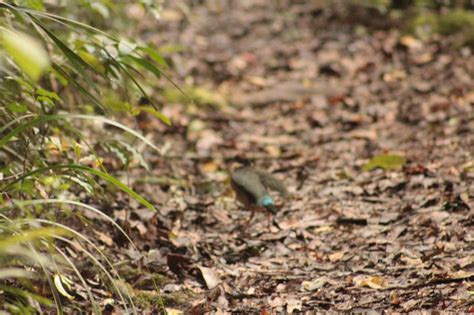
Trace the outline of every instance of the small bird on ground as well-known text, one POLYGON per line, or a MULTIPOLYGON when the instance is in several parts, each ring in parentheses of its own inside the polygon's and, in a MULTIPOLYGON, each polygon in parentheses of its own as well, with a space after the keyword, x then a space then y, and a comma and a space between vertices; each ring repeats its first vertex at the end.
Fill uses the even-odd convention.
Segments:
POLYGON ((269 173, 267 172, 256 169, 247 162, 244 165, 235 169, 231 173, 231 184, 236 194, 237 200, 241 202, 244 206, 249 207, 252 212, 251 216, 246 223, 247 226, 254 216, 256 210, 264 208, 272 214, 276 214, 277 209, 272 198, 267 191, 267 188, 277 191, 284 197, 288 196, 288 191, 282 182, 269 173))

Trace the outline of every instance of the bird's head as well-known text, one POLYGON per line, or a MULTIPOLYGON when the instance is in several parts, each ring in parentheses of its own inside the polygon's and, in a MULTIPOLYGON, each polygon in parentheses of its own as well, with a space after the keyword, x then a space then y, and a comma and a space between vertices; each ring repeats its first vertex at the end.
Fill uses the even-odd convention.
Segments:
POLYGON ((262 206, 266 207, 269 206, 274 205, 273 199, 269 196, 267 194, 266 196, 262 197, 260 202, 262 206))
POLYGON ((252 162, 247 158, 243 155, 238 155, 231 159, 231 169, 235 169, 246 166, 251 166, 252 164, 252 162))
POLYGON ((262 206, 264 207, 272 213, 275 214, 277 211, 277 207, 276 209, 273 199, 268 195, 264 195, 259 201, 260 206, 262 206))

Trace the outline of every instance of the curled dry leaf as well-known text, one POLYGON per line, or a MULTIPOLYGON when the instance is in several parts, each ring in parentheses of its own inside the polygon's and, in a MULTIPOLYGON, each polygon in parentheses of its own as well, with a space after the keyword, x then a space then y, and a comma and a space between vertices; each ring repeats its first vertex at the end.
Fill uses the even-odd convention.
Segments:
POLYGON ((301 285, 302 289, 308 291, 313 291, 317 290, 321 288, 327 283, 327 279, 324 277, 321 278, 319 278, 309 281, 306 280, 301 283, 301 285))
POLYGON ((398 305, 402 303, 402 300, 396 291, 392 291, 389 296, 390 300, 391 303, 394 304, 398 305))
POLYGON ((96 231, 93 232, 97 235, 98 239, 108 246, 110 247, 113 246, 113 242, 114 243, 112 238, 106 234, 102 232, 96 231))
POLYGON ((184 314, 184 312, 180 310, 176 309, 168 308, 166 308, 166 313, 169 315, 180 315, 184 314))
POLYGON ((413 265, 417 266, 423 264, 421 258, 411 258, 407 256, 403 255, 399 259, 409 265, 413 265))
POLYGON ((302 308, 302 301, 299 299, 291 299, 287 301, 287 310, 288 314, 292 314, 296 313, 301 312, 302 308))
POLYGON ((345 251, 338 251, 340 252, 336 252, 330 255, 329 256, 329 260, 332 262, 336 262, 342 259, 345 253, 345 251))
POLYGON ((386 288, 388 284, 386 279, 380 276, 369 276, 371 277, 363 276, 358 276, 353 279, 353 281, 357 286, 362 287, 369 287, 373 289, 381 289, 386 288))
POLYGON ((218 273, 214 270, 210 268, 199 266, 198 265, 199 270, 200 270, 204 280, 208 289, 212 289, 216 287, 220 282, 220 278, 218 273))

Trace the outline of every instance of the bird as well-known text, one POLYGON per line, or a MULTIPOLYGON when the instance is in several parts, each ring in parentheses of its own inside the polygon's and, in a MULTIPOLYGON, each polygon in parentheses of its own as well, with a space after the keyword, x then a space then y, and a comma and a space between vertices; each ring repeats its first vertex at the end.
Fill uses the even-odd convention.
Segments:
POLYGON ((247 221, 246 225, 248 225, 253 218, 256 210, 263 209, 274 215, 278 212, 273 199, 268 192, 267 188, 277 191, 282 197, 288 197, 288 192, 284 184, 270 173, 255 168, 248 163, 244 163, 244 165, 236 168, 231 172, 231 185, 236 194, 236 199, 252 211, 250 218, 247 221))

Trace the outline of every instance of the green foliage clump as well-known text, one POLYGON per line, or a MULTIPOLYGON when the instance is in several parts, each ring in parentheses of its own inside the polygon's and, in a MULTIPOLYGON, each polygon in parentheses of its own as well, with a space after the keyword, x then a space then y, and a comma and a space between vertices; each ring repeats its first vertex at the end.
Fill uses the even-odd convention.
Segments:
POLYGON ((440 14, 427 11, 423 11, 413 19, 409 25, 409 31, 421 38, 429 38, 432 34, 437 33, 446 36, 455 36, 455 46, 463 46, 465 45, 474 47, 474 12, 462 9, 456 9, 440 14))
POLYGON ((190 290, 177 291, 172 293, 158 293, 153 291, 135 290, 135 295, 137 302, 137 306, 144 308, 156 308, 163 305, 174 307, 180 307, 184 308, 189 307, 189 302, 194 295, 194 293, 190 290))
POLYGON ((79 257, 89 260, 99 272, 106 287, 110 288, 126 313, 137 313, 128 290, 123 290, 120 276, 105 253, 90 238, 64 223, 73 216, 77 222, 93 223, 84 217, 83 212, 93 212, 124 234, 123 228, 99 209, 80 202, 87 198, 104 201, 120 192, 135 200, 144 207, 155 210, 154 206, 143 197, 113 175, 113 170, 147 166, 146 161, 130 141, 131 136, 142 141, 152 150, 159 151, 158 147, 139 132, 128 127, 124 122, 145 111, 168 125, 172 124, 152 102, 138 104, 139 97, 151 98, 146 93, 155 87, 146 83, 159 81, 167 68, 166 62, 151 46, 115 35, 131 23, 123 13, 126 5, 142 6, 145 13, 157 10, 155 4, 145 1, 119 2, 72 1, 66 6, 40 0, 30 1, 0 1, 0 272, 0 291, 9 297, 0 300, 0 308, 15 313, 49 312, 53 306, 58 314, 72 311, 75 296, 80 295, 89 300, 91 309, 96 313, 100 313, 100 307, 75 262, 79 257), (64 288, 66 283, 77 292, 67 293, 64 288), (107 159, 117 161, 111 170, 107 159), (117 32, 105 32, 115 27, 119 28, 117 32))
POLYGON ((168 102, 186 103, 191 100, 198 106, 208 106, 219 109, 228 106, 228 102, 224 96, 215 91, 212 91, 202 87, 187 87, 182 90, 173 88, 167 88, 163 90, 163 96, 168 102))

